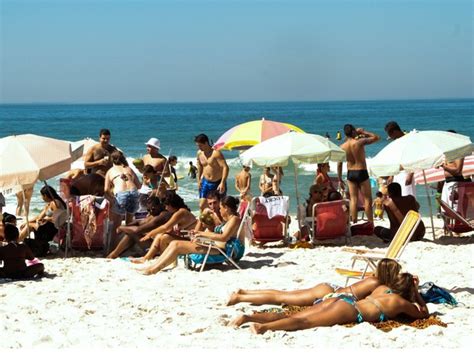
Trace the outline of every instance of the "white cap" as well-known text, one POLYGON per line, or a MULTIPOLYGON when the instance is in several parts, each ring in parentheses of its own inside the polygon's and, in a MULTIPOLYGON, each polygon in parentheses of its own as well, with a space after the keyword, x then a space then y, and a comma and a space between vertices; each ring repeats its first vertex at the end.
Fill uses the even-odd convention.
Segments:
POLYGON ((159 139, 155 138, 151 138, 147 141, 149 142, 144 143, 148 146, 151 146, 157 149, 160 149, 160 143, 159 139))

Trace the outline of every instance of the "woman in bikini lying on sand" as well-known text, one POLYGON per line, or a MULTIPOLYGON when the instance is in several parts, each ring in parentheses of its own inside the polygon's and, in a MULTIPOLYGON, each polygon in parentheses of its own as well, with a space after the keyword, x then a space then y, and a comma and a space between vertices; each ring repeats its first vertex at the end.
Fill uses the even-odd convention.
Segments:
POLYGON ((227 304, 229 306, 244 302, 248 302, 257 305, 269 304, 278 305, 283 304, 297 306, 310 306, 330 293, 350 293, 357 299, 362 299, 368 295, 381 285, 386 285, 390 287, 396 281, 402 266, 394 260, 385 258, 379 261, 374 277, 368 277, 347 287, 343 287, 329 283, 321 283, 311 288, 307 289, 290 291, 272 290, 238 290, 232 294, 227 304))
POLYGON ((157 255, 163 253, 163 252, 173 240, 182 240, 180 233, 181 230, 190 230, 196 227, 197 221, 196 217, 192 214, 182 198, 173 191, 167 191, 163 203, 167 211, 172 212, 172 217, 167 222, 145 234, 145 236, 140 239, 140 242, 144 242, 150 239, 154 239, 148 251, 144 257, 130 260, 134 263, 140 264, 152 259, 157 255))
MULTIPOLYGON (((219 248, 226 248, 227 243, 233 243, 233 247, 237 249, 236 254, 241 255, 244 247, 242 242, 237 235, 241 220, 237 211, 239 202, 237 198, 230 196, 226 196, 220 202, 220 212, 224 222, 215 228, 214 232, 199 232, 191 236, 191 240, 173 240, 167 247, 156 262, 144 269, 140 270, 143 274, 148 275, 154 274, 162 270, 175 262, 178 255, 189 254, 206 254, 207 250, 207 246, 201 245, 199 239, 201 237, 214 240, 219 248)), ((209 255, 216 255, 220 254, 218 250, 212 249, 209 255)))
POLYGON ((231 321, 229 325, 238 327, 247 322, 255 322, 249 327, 254 334, 262 334, 269 330, 285 330, 289 331, 300 330, 323 326, 329 326, 365 322, 379 322, 394 318, 400 314, 404 314, 415 319, 428 318, 429 313, 425 303, 418 292, 418 279, 409 273, 402 273, 397 277, 397 281, 390 288, 384 285, 379 285, 369 296, 359 301, 352 294, 338 293, 330 294, 324 297, 322 301, 302 311, 289 315, 282 313, 256 313, 252 315, 242 315, 231 321))

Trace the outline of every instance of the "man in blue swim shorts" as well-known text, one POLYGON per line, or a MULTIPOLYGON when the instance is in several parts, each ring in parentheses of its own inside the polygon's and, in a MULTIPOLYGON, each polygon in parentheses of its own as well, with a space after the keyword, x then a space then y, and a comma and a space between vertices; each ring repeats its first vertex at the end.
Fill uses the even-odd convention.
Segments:
POLYGON ((225 195, 227 190, 226 183, 229 170, 226 160, 221 152, 213 149, 209 143, 208 137, 204 134, 200 134, 195 137, 195 142, 198 148, 197 157, 197 166, 198 172, 197 176, 199 189, 199 203, 201 211, 207 207, 206 196, 212 191, 218 191, 221 196, 225 195))

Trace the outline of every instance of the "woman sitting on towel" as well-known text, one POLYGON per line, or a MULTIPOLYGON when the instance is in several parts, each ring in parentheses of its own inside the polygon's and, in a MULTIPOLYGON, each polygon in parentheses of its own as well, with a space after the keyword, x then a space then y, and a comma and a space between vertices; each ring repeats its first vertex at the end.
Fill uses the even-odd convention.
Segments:
POLYGON ((144 257, 130 260, 134 263, 141 263, 153 259, 158 254, 162 253, 171 242, 176 239, 184 239, 180 232, 184 230, 187 231, 195 228, 197 221, 196 217, 191 212, 180 196, 171 190, 166 192, 165 198, 163 202, 165 208, 168 212, 172 213, 172 217, 164 224, 146 233, 145 236, 140 239, 140 242, 144 242, 153 238, 153 241, 148 251, 144 257))
MULTIPOLYGON (((220 203, 220 212, 224 222, 215 228, 214 232, 199 232, 192 236, 190 240, 173 240, 165 250, 157 261, 150 266, 142 270, 144 274, 149 275, 157 273, 175 262, 178 255, 189 254, 206 254, 208 247, 200 244, 199 238, 205 238, 213 240, 219 248, 226 248, 227 244, 232 245, 238 249, 236 252, 239 256, 243 254, 243 241, 236 237, 241 221, 238 212, 238 208, 239 200, 232 196, 225 196, 220 203)), ((216 255, 220 254, 218 250, 212 249, 209 255, 216 255)))
POLYGON ((381 285, 386 285, 390 288, 395 283, 401 269, 401 265, 393 259, 384 258, 378 262, 375 277, 368 277, 347 287, 343 287, 330 283, 320 283, 313 287, 308 289, 289 291, 271 290, 238 290, 232 294, 227 304, 229 306, 244 302, 248 302, 257 305, 269 304, 278 305, 284 304, 294 306, 311 306, 319 301, 328 294, 333 293, 348 293, 352 295, 357 299, 363 299, 381 285))
POLYGON ((250 328, 253 333, 262 334, 269 330, 285 330, 289 331, 306 329, 323 326, 329 326, 365 322, 380 322, 395 318, 402 313, 414 319, 428 318, 429 313, 425 303, 418 291, 418 279, 408 273, 401 273, 390 289, 384 285, 379 286, 365 299, 357 300, 347 294, 340 293, 302 311, 289 315, 282 313, 258 313, 240 316, 233 320, 229 325, 238 326, 248 322, 254 322, 250 328))

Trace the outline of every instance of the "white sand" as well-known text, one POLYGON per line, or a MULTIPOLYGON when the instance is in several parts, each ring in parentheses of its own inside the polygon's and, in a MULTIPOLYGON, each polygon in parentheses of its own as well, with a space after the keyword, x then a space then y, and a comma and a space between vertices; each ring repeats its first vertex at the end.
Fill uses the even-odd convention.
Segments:
MULTIPOLYGON (((351 328, 338 326, 293 332, 269 332, 263 335, 252 335, 247 327, 236 330, 225 325, 236 315, 269 306, 254 307, 245 303, 230 307, 224 306, 231 292, 239 288, 267 288, 288 289, 307 288, 325 280, 343 284, 345 280, 334 271, 334 267, 350 267, 350 254, 341 251, 342 245, 293 250, 281 247, 259 248, 253 247, 240 263, 241 271, 228 267, 213 269, 200 273, 185 269, 182 260, 177 269, 152 276, 143 276, 134 271, 130 263, 119 260, 109 261, 101 258, 75 257, 66 259, 56 258, 44 260, 47 272, 53 276, 36 281, 0 282, 0 348, 40 347, 63 348, 118 347, 184 348, 190 347, 221 348, 343 348, 407 348, 434 347, 453 348, 466 347, 471 344, 474 325, 473 244, 474 238, 442 238, 433 243, 429 232, 427 241, 410 243, 401 258, 406 270, 418 274, 421 282, 430 281, 451 290, 461 304, 457 307, 429 304, 430 312, 436 312, 449 327, 431 326, 423 330, 403 326, 387 333, 377 330, 367 322, 351 328)), ((352 237, 351 245, 380 248, 385 245, 375 237, 352 237)))

